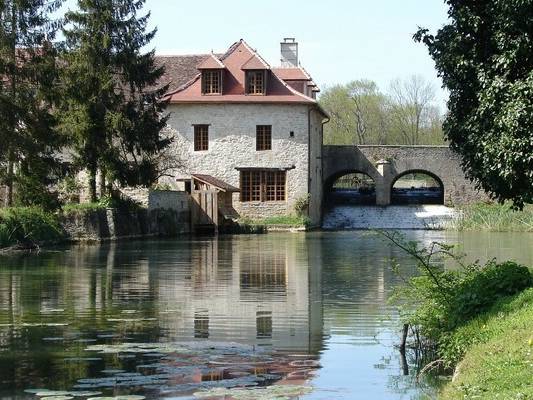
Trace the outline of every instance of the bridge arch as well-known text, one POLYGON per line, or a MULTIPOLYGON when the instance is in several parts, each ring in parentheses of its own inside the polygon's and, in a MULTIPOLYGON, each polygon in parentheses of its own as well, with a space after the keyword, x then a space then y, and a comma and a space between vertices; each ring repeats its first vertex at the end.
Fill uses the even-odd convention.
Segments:
POLYGON ((348 169, 337 171, 324 181, 324 198, 327 206, 344 204, 371 205, 376 205, 376 178, 367 172, 356 169, 348 169))
POLYGON ((430 171, 423 169, 409 169, 397 174, 392 180, 390 187, 390 204, 395 205, 422 204, 444 204, 445 198, 445 186, 441 178, 436 174, 430 171))

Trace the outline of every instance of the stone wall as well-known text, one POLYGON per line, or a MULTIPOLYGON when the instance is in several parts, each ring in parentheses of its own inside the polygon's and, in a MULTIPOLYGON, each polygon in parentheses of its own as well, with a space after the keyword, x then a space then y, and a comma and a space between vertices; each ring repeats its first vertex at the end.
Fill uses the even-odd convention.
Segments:
POLYGON ((267 203, 240 203, 238 193, 234 195, 234 207, 242 215, 254 218, 288 214, 292 213, 296 200, 307 195, 309 188, 308 182, 309 176, 308 160, 309 156, 309 107, 305 105, 235 104, 191 104, 187 105, 172 105, 168 108, 171 114, 168 124, 175 138, 173 150, 183 162, 183 167, 173 172, 175 177, 163 179, 159 182, 177 187, 176 178, 187 178, 192 172, 211 175, 240 188, 240 174, 238 168, 287 168, 287 201, 267 203), (272 151, 256 151, 256 125, 272 125, 272 151), (209 150, 198 152, 194 151, 194 124, 209 124, 209 150))
POLYGON ((370 176, 376 182, 376 192, 378 205, 386 205, 390 204, 391 189, 397 179, 409 172, 425 172, 435 176, 442 182, 444 189, 445 204, 453 206, 488 200, 487 194, 476 189, 473 183, 466 178, 462 168, 459 156, 446 146, 324 146, 324 160, 323 164, 326 189, 339 177, 350 172, 361 172, 370 176), (378 161, 386 161, 379 165, 378 161))
POLYGON ((105 209, 101 210, 87 210, 73 211, 60 217, 60 222, 69 239, 75 241, 96 241, 143 237, 148 236, 173 236, 190 233, 190 214, 188 210, 180 212, 173 210, 156 209, 152 210, 143 209, 133 212, 129 212, 112 209, 105 209))
POLYGON ((188 193, 179 191, 167 191, 159 190, 157 191, 149 191, 147 204, 149 210, 164 209, 173 210, 178 212, 182 212, 190 210, 190 197, 188 193))

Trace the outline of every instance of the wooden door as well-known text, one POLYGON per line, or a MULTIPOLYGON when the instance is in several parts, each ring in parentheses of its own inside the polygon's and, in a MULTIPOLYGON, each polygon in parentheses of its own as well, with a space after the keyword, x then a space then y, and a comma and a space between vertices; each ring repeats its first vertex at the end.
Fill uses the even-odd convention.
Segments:
POLYGON ((213 190, 194 190, 191 194, 193 200, 192 215, 192 222, 193 226, 204 225, 213 225, 218 228, 218 192, 213 190))

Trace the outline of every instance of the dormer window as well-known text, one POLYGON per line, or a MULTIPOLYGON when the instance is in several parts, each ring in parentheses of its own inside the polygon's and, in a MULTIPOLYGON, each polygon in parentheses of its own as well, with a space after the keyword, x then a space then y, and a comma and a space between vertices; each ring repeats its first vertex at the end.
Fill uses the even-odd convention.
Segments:
POLYGON ((246 93, 253 95, 264 95, 266 92, 266 70, 253 70, 251 71, 246 71, 246 93))
POLYGON ((222 94, 222 70, 210 69, 212 70, 202 70, 202 94, 222 94))

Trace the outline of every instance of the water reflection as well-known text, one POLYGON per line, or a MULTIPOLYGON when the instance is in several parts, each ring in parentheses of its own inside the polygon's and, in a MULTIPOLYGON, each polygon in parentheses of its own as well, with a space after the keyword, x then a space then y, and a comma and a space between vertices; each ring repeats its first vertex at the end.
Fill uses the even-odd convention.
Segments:
MULTIPOLYGON (((302 353, 319 356, 322 368, 312 382, 316 390, 305 397, 310 399, 407 398, 417 395, 420 389, 411 378, 402 376, 402 365, 394 346, 398 340, 396 311, 386 303, 390 292, 402 280, 390 269, 390 257, 399 260, 404 277, 416 273, 414 263, 397 249, 374 234, 361 232, 329 232, 306 234, 280 234, 171 241, 153 241, 70 247, 36 255, 23 255, 0 258, 0 398, 29 398, 21 392, 31 386, 55 389, 70 389, 82 379, 105 377, 105 370, 121 370, 139 374, 139 366, 147 363, 146 356, 120 354, 110 357, 85 351, 88 345, 132 343, 192 343, 237 342, 257 351, 302 353)), ((434 240, 460 243, 460 249, 475 259, 510 258, 533 265, 533 235, 509 235, 451 234, 440 232, 409 232, 408 237, 427 243, 434 240)), ((200 370, 194 372, 200 382, 228 375, 216 369, 200 370)), ((168 372, 168 361, 158 366, 168 372)))
MULTIPOLYGON (((309 267, 305 236, 295 235, 289 237, 271 236, 262 240, 251 237, 182 241, 121 243, 96 246, 77 246, 61 251, 32 255, 3 258, 0 273, 0 393, 11 393, 15 387, 19 392, 31 386, 67 389, 80 378, 98 376, 101 370, 110 368, 104 359, 88 359, 84 350, 88 343, 110 340, 144 342, 197 341, 236 342, 274 351, 287 350, 303 353, 317 353, 320 348, 322 333, 322 312, 319 263, 309 267), (65 365, 65 359, 76 360, 65 365)), ((127 368, 122 361, 111 367, 127 368)))

